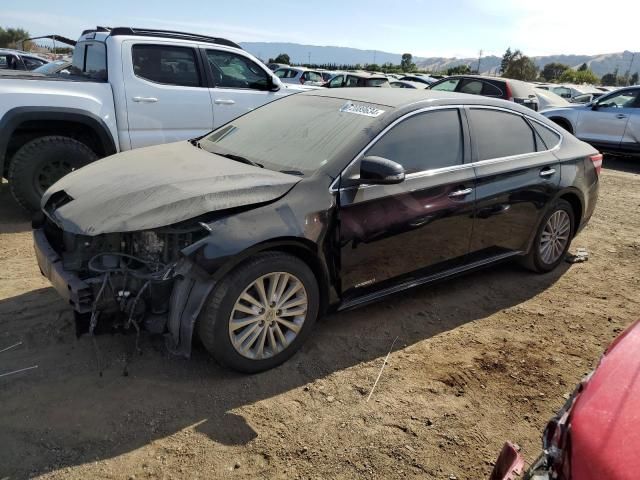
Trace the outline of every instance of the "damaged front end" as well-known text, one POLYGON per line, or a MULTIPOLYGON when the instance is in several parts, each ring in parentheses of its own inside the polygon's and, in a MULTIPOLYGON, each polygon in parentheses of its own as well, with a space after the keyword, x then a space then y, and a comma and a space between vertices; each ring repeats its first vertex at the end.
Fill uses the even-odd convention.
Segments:
POLYGON ((172 226, 136 232, 112 233, 90 236, 71 233, 63 230, 48 217, 40 215, 33 222, 34 245, 40 270, 51 282, 60 295, 68 301, 74 311, 77 334, 135 330, 138 334, 142 328, 156 334, 167 333, 166 344, 171 352, 188 357, 191 349, 191 338, 196 318, 213 285, 211 277, 200 270, 182 250, 210 233, 196 221, 183 222, 172 226))

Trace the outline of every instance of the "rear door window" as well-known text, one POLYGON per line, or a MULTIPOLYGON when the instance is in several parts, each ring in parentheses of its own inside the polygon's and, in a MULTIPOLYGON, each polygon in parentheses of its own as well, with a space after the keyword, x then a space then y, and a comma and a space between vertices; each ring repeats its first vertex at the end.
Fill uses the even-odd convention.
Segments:
POLYGON ((372 156, 378 156, 392 160, 402 165, 407 173, 411 173, 463 164, 463 136, 458 109, 448 109, 416 114, 401 122, 384 135, 366 154, 372 156))
POLYGON ((531 153, 536 152, 536 144, 533 130, 522 116, 498 110, 470 108, 469 112, 472 134, 474 139, 478 157, 478 161, 531 153))
POLYGON ((153 82, 170 85, 193 87, 201 86, 201 77, 196 58, 196 53, 193 48, 162 45, 150 45, 139 44, 133 46, 132 53, 134 74, 139 77, 153 82))
POLYGON ((471 79, 466 79, 461 82, 458 92, 463 93, 479 95, 482 94, 483 88, 483 82, 479 80, 471 79))
POLYGON ((495 85, 491 83, 487 82, 483 82, 483 86, 482 95, 484 96, 497 97, 502 98, 504 95, 503 91, 495 85))
POLYGON ((344 75, 338 75, 332 79, 329 83, 329 86, 334 88, 342 86, 344 81, 344 75))
POLYGON ((447 91, 452 92, 456 90, 456 88, 460 82, 460 79, 449 79, 437 84, 436 84, 431 87, 432 90, 439 91, 447 91))

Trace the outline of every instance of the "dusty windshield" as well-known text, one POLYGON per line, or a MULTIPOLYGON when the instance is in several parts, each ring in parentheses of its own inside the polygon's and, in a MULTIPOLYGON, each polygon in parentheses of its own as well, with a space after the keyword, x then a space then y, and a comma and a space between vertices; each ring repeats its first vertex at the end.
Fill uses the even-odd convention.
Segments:
POLYGON ((200 141, 201 147, 214 153, 245 159, 269 169, 307 175, 312 173, 332 161, 336 155, 365 129, 373 124, 386 108, 370 104, 361 104, 343 99, 302 95, 295 95, 274 102, 256 110, 221 127, 200 141))

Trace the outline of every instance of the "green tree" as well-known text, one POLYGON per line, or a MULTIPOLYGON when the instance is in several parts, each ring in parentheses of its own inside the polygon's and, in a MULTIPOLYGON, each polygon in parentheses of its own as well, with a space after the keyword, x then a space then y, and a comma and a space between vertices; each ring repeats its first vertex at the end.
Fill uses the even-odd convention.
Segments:
MULTIPOLYGON (((21 28, 9 28, 5 29, 0 26, 0 47, 6 47, 13 48, 20 47, 19 42, 30 37, 29 32, 21 28)), ((22 47, 26 49, 26 45, 22 47)))
POLYGON ((449 68, 446 72, 447 76, 456 75, 470 74, 471 70, 469 66, 465 64, 460 65, 449 68))
POLYGON ((588 66, 586 62, 582 64, 578 69, 578 71, 586 71, 588 70, 588 66))
POLYGON ((512 52, 510 48, 511 47, 508 47, 502 59, 500 69, 500 73, 503 73, 508 69, 509 65, 515 54, 519 53, 519 50, 516 50, 516 52, 512 52))
POLYGON ((552 62, 544 66, 541 72, 541 77, 546 81, 551 82, 556 81, 559 79, 563 72, 570 69, 568 65, 556 62, 552 62))
POLYGON ((616 73, 608 73, 604 75, 603 75, 601 79, 601 81, 602 85, 607 86, 616 86, 617 84, 617 77, 616 73))
POLYGON ((404 53, 402 56, 401 63, 401 67, 404 72, 406 72, 413 71, 416 67, 414 63, 413 64, 413 59, 412 54, 408 53, 404 53))
POLYGON ((503 76, 509 78, 526 81, 534 81, 538 76, 538 70, 532 59, 524 55, 518 50, 515 51, 508 63, 507 69, 503 72, 503 76))
POLYGON ((639 79, 639 74, 640 73, 636 72, 630 76, 630 85, 635 85, 638 83, 639 79))
POLYGON ((269 58, 268 62, 266 63, 278 63, 285 64, 289 65, 291 63, 289 55, 285 53, 280 53, 275 59, 269 58))
POLYGON ((593 84, 598 83, 598 77, 590 70, 577 70, 569 69, 564 72, 560 77, 560 82, 566 83, 583 84, 581 83, 593 84))

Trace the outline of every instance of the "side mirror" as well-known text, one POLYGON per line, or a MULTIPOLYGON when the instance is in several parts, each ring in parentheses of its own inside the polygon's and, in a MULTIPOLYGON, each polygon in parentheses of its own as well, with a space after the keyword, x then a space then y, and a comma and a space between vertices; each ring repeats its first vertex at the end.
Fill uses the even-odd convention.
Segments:
POLYGON ((600 106, 597 101, 593 101, 591 105, 590 104, 591 110, 597 111, 600 107, 600 106))
POLYGON ((403 167, 398 163, 388 159, 376 156, 367 156, 362 159, 360 165, 360 178, 358 183, 363 184, 397 184, 405 181, 405 172, 403 167))
POLYGON ((279 91, 281 87, 279 80, 276 80, 273 76, 269 75, 268 80, 268 90, 274 92, 279 91))

